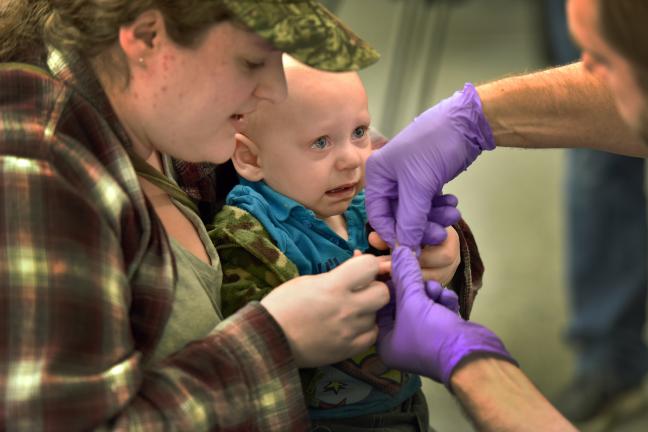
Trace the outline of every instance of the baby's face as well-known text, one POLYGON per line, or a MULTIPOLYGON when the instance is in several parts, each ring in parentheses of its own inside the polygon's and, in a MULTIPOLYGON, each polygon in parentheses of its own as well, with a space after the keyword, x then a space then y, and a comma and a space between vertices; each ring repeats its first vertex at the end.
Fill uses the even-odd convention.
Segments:
POLYGON ((287 70, 289 86, 288 100, 274 107, 270 115, 274 121, 264 123, 272 125, 265 128, 259 147, 264 179, 269 186, 312 210, 322 219, 343 213, 348 207, 352 199, 363 187, 365 162, 371 152, 371 144, 368 132, 370 121, 366 92, 356 73, 330 74, 304 69, 287 70))

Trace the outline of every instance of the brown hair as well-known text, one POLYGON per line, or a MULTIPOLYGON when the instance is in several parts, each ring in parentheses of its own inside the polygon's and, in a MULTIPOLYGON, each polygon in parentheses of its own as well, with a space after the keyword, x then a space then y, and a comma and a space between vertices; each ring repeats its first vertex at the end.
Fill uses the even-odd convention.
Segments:
POLYGON ((601 31, 608 43, 624 57, 633 64, 637 78, 644 91, 648 92, 648 30, 646 26, 648 19, 648 3, 644 0, 598 0, 601 31))
POLYGON ((38 62, 43 60, 45 52, 45 43, 63 50, 72 50, 87 60, 94 59, 116 43, 120 27, 131 22, 145 10, 156 9, 163 14, 169 35, 179 45, 190 46, 196 43, 207 28, 216 23, 230 18, 220 0, 105 0, 101 1, 85 0, 3 0, 4 5, 0 7, 0 61, 15 61, 38 62))

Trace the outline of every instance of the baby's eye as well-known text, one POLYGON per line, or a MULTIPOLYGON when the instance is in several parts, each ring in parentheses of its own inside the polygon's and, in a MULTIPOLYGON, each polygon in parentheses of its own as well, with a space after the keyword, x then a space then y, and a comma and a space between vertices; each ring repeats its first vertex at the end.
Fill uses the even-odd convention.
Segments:
POLYGON ((311 144, 311 148, 318 150, 322 150, 326 148, 329 144, 327 137, 323 136, 318 138, 311 144))
POLYGON ((362 126, 355 128, 352 135, 354 139, 359 139, 363 138, 366 134, 367 130, 367 127, 365 126, 362 126))

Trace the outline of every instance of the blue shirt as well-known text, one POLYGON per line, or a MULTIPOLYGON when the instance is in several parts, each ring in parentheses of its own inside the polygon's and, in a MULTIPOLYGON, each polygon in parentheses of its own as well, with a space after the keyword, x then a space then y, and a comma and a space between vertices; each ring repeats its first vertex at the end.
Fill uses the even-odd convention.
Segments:
POLYGON ((366 224, 367 219, 364 204, 364 190, 355 196, 344 214, 349 240, 344 240, 313 212, 294 200, 272 189, 264 182, 250 182, 241 178, 240 184, 233 188, 226 200, 227 204, 247 211, 258 219, 272 238, 277 246, 297 267, 301 275, 319 274, 330 270, 353 256, 354 249, 365 251, 368 247, 366 224))

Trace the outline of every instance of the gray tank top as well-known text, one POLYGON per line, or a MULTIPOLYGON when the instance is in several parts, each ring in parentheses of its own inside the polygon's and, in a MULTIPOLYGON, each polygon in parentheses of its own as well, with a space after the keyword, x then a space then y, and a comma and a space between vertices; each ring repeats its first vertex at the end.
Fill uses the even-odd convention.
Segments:
POLYGON ((190 220, 195 227, 207 251, 211 264, 207 264, 188 251, 171 237, 170 240, 171 249, 176 263, 178 277, 175 289, 175 297, 170 316, 163 331, 161 339, 150 361, 152 363, 158 362, 179 350, 192 341, 206 337, 223 318, 220 308, 221 302, 222 271, 218 255, 200 218, 189 209, 174 201, 177 206, 190 220))

